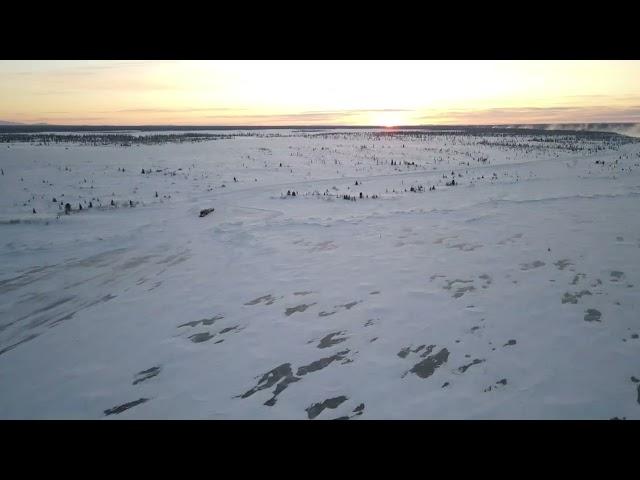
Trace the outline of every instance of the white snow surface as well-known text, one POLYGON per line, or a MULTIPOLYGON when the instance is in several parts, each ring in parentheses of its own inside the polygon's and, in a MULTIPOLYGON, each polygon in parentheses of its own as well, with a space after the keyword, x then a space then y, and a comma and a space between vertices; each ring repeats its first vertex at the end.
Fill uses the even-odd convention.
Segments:
POLYGON ((604 141, 542 142, 532 137, 495 138, 466 135, 376 136, 370 131, 305 132, 277 130, 270 136, 253 135, 192 143, 123 147, 117 146, 0 144, 0 331, 0 418, 11 419, 355 419, 640 419, 640 218, 640 143, 611 144, 604 141), (73 212, 65 216, 59 202, 69 202, 73 212), (215 211, 201 219, 200 210, 213 207, 215 211), (453 170, 458 185, 447 188, 453 170))

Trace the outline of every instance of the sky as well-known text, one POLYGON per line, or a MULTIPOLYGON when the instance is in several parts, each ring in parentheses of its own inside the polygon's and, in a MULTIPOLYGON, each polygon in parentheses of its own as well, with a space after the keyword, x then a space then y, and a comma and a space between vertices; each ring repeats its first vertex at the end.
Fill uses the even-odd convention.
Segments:
POLYGON ((640 61, 289 61, 129 61, 0 61, 0 121, 70 125, 393 125, 640 122, 640 61))

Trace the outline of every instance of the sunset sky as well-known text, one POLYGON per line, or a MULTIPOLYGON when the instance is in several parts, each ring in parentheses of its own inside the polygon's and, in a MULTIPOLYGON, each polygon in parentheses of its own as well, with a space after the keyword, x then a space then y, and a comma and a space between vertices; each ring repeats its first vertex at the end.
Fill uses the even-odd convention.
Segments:
POLYGON ((0 121, 84 125, 384 125, 640 122, 640 61, 0 61, 0 121))

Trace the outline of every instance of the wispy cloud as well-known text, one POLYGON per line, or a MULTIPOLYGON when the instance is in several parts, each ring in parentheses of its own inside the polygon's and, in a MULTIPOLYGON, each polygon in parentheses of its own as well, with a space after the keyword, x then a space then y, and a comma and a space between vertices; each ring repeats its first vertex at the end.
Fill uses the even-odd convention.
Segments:
POLYGON ((342 110, 324 111, 320 110, 306 111, 300 112, 299 114, 355 114, 365 113, 388 112, 412 112, 415 110, 409 109, 397 109, 385 108, 383 109, 348 109, 342 110))
POLYGON ((422 121, 429 122, 429 121, 441 123, 446 122, 475 124, 532 123, 558 123, 565 122, 569 123, 610 122, 640 122, 640 105, 624 107, 600 106, 586 107, 569 107, 565 106, 549 107, 532 107, 492 108, 476 110, 451 110, 441 111, 418 117, 422 121))
POLYGON ((35 118, 29 122, 32 123, 36 123, 40 122, 53 123, 66 124, 70 122, 72 123, 81 122, 106 122, 110 121, 108 117, 87 116, 72 117, 68 117, 64 116, 66 117, 55 119, 57 118, 45 117, 35 118))
POLYGON ((174 62, 116 61, 93 63, 77 61, 73 62, 50 62, 40 63, 34 62, 29 70, 29 63, 25 66, 19 65, 2 70, 1 84, 10 85, 15 89, 27 89, 31 95, 51 96, 93 92, 122 92, 133 91, 138 92, 179 90, 180 86, 162 74, 154 74, 152 68, 160 68, 174 62))
POLYGON ((251 125, 256 124, 275 125, 288 124, 292 125, 305 124, 311 122, 320 122, 335 123, 344 122, 356 114, 352 113, 328 112, 314 113, 309 111, 305 113, 279 114, 232 115, 206 115, 205 117, 209 119, 214 119, 220 122, 227 122, 231 121, 236 124, 242 124, 251 125))
POLYGON ((99 112, 102 113, 183 113, 200 112, 231 111, 242 111, 247 109, 242 108, 226 107, 209 107, 207 108, 137 108, 117 110, 110 112, 99 112))
MULTIPOLYGON (((98 74, 109 71, 119 71, 126 67, 134 70, 147 67, 150 62, 142 61, 111 61, 99 63, 86 63, 81 61, 77 61, 72 63, 64 64, 60 66, 54 62, 47 62, 38 69, 28 70, 20 70, 3 73, 6 75, 22 77, 59 75, 70 76, 84 76, 98 74)), ((171 62, 160 62, 163 63, 173 63, 171 62)))
POLYGON ((315 123, 334 124, 348 124, 359 119, 358 124, 364 120, 372 121, 367 118, 367 114, 385 112, 412 112, 415 110, 405 109, 388 109, 357 109, 335 110, 326 111, 320 110, 296 112, 280 114, 225 115, 207 115, 204 117, 221 122, 233 121, 233 123, 251 125, 256 124, 279 125, 302 125, 315 123))

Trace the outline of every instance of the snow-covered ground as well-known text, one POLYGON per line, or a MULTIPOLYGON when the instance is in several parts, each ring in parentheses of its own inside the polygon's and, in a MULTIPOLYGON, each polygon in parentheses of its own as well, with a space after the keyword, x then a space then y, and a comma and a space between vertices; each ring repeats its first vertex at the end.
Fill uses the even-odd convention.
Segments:
POLYGON ((638 141, 522 133, 512 136, 348 130, 311 132, 276 130, 266 134, 256 131, 209 141, 124 147, 115 145, 0 143, 0 394, 0 418, 391 419, 640 418, 640 220, 640 145, 638 141), (201 218, 199 211, 212 206, 216 211, 201 218))

